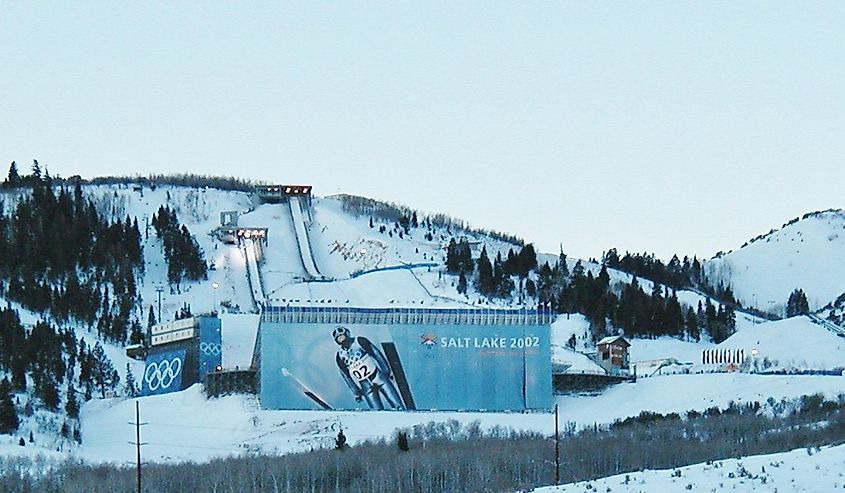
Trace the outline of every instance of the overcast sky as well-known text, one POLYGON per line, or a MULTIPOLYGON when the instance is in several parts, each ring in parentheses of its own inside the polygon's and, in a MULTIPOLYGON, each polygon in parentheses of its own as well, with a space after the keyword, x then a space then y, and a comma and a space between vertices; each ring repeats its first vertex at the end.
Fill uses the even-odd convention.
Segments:
POLYGON ((811 210, 845 207, 845 2, 460 2, 224 3, 205 2, 3 2, 0 10, 0 175, 14 159, 26 170, 34 157, 61 176, 185 172, 235 176, 274 182, 314 184, 316 194, 354 193, 464 218, 476 226, 510 232, 534 242, 542 251, 556 252, 560 243, 573 256, 598 257, 607 248, 709 257, 811 210))

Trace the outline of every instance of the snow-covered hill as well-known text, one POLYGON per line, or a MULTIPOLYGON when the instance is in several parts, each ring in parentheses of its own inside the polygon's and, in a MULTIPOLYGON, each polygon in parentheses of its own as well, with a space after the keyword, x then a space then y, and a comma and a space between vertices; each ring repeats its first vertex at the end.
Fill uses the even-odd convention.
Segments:
MULTIPOLYGON (((516 304, 516 300, 484 301, 471 285, 466 295, 457 294, 454 277, 444 274, 445 245, 453 235, 442 228, 431 231, 418 227, 400 235, 394 224, 376 221, 372 228, 366 216, 357 217, 344 211, 339 197, 314 198, 309 236, 315 262, 326 280, 308 281, 299 253, 290 211, 285 204, 257 204, 248 193, 164 186, 140 191, 130 186, 104 185, 84 188, 103 213, 115 218, 137 217, 144 237, 145 273, 138 286, 143 300, 142 320, 161 292, 162 319, 169 321, 186 302, 199 314, 223 307, 223 365, 228 368, 249 366, 258 325, 243 248, 218 241, 212 234, 223 211, 238 211, 241 226, 269 228, 268 245, 259 269, 265 296, 275 304, 334 306, 421 307, 516 304), (207 280, 184 284, 178 289, 167 289, 165 261, 151 225, 148 238, 144 227, 161 205, 170 205, 200 244, 213 267, 207 280)), ((477 420, 484 426, 502 426, 552 433, 554 418, 546 413, 438 413, 294 412, 261 410, 254 396, 230 396, 207 401, 198 386, 165 396, 139 398, 144 427, 145 458, 152 461, 195 460, 251 452, 282 453, 327 445, 342 425, 351 442, 391 435, 397 427, 454 419, 467 423, 477 420)), ((727 406, 729 402, 780 400, 818 391, 832 397, 843 389, 842 376, 773 376, 708 373, 695 375, 656 375, 612 387, 595 396, 557 396, 562 419, 584 426, 632 417, 645 410, 665 413, 727 406)), ((737 312, 737 335, 722 344, 744 348, 752 344, 784 366, 833 368, 843 360, 842 340, 804 318, 769 324, 737 312)), ((25 453, 48 450, 55 456, 70 455, 96 462, 130 460, 135 450, 126 444, 133 439, 134 400, 120 397, 88 401, 82 408, 83 445, 56 453, 56 442, 38 437, 25 453)), ((583 354, 593 349, 588 334, 589 323, 582 315, 560 316, 552 328, 555 363, 570 365, 573 371, 598 372, 598 367, 583 354), (573 334, 576 340, 575 352, 565 346, 573 334)), ((714 347, 713 343, 660 339, 654 340, 632 339, 631 363, 673 358, 684 363, 699 362, 701 350, 714 347)), ((472 243, 475 257, 483 244, 492 258, 514 246, 486 235, 454 230, 454 236, 466 236, 472 243)), ((105 350, 124 380, 126 364, 139 376, 144 364, 126 357, 123 348, 105 343, 105 350)), ((760 279, 747 276, 749 286, 766 286, 767 264, 780 258, 774 250, 771 258, 761 254, 754 262, 760 279)), ((678 291, 679 301, 692 307, 706 298, 692 291, 678 291)), ((813 286, 784 282, 783 302, 794 287, 801 286, 813 297, 813 286)), ((631 281, 631 275, 610 269, 611 283, 631 281)), ((11 440, 0 442, 2 453, 14 454, 19 447, 11 440)), ((80 326, 76 331, 92 344, 97 337, 80 326)), ((600 265, 583 261, 584 268, 597 276, 600 265)), ((24 322, 34 323, 40 316, 22 311, 24 322)), ((557 255, 540 255, 539 262, 557 260, 557 255)), ((639 279, 644 290, 652 291, 651 281, 639 279)), ((753 288, 759 302, 768 297, 753 288)), ((570 272, 578 259, 568 258, 570 272)), ((835 269, 827 270, 832 278, 840 277, 835 269)), ((769 243, 760 239, 748 248, 769 243)), ((731 255, 710 262, 731 260, 731 255)))
POLYGON ((745 328, 721 343, 716 347, 731 350, 744 349, 747 356, 756 350, 755 365, 761 370, 767 369, 788 371, 845 369, 845 337, 840 337, 820 324, 814 322, 806 315, 783 320, 765 323, 745 328))
POLYGON ((601 492, 634 493, 655 492, 668 493, 705 492, 719 493, 729 491, 771 493, 829 493, 845 490, 845 445, 815 449, 798 449, 789 452, 723 460, 672 469, 628 473, 589 481, 535 489, 535 493, 590 493, 601 492))
POLYGON ((780 229, 754 239, 738 250, 717 257, 705 262, 705 269, 712 280, 732 285, 736 297, 745 305, 781 315, 790 294, 796 288, 804 289, 812 310, 820 309, 845 292, 845 210, 832 210, 808 214, 797 220, 790 221, 780 229))

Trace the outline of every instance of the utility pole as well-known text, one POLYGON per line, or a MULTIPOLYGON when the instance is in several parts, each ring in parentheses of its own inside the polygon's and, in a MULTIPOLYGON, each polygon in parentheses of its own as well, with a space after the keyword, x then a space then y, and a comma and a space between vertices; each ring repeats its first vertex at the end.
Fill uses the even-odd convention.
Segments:
POLYGON ((135 426, 136 430, 136 442, 128 442, 136 446, 136 462, 137 484, 137 493, 142 493, 141 470, 141 446, 148 444, 145 442, 140 442, 140 427, 147 424, 140 422, 139 406, 139 402, 136 400, 135 404, 136 416, 135 422, 128 423, 135 426))
POLYGON ((560 484, 560 470, 559 447, 559 425, 558 410, 558 406, 556 403, 555 408, 555 483, 556 485, 560 484))

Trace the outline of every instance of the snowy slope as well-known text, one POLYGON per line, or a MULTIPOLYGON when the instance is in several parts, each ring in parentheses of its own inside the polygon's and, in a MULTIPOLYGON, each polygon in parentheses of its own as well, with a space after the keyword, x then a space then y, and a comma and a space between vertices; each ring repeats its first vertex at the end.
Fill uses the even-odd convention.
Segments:
MULTIPOLYGON (((338 430, 342 427, 351 444, 367 439, 391 436, 396 429, 431 422, 443 422, 454 419, 466 424, 477 421, 485 428, 500 426, 526 430, 539 429, 548 434, 553 428, 553 420, 550 414, 416 412, 412 413, 382 412, 284 411, 261 411, 256 397, 239 395, 206 400, 198 384, 182 392, 139 399, 142 421, 148 423, 142 430, 142 440, 149 443, 144 448, 144 460, 156 462, 173 461, 204 461, 216 457, 249 453, 279 454, 333 446, 338 430)), ((77 456, 88 461, 120 463, 134 459, 134 449, 126 444, 134 439, 134 428, 126 424, 134 418, 134 400, 108 399, 91 401, 83 407, 84 444, 77 456)))
POLYGON ((757 349, 759 362, 762 368, 762 360, 767 359, 773 369, 824 370, 845 368, 845 338, 836 335, 822 326, 811 321, 809 317, 801 316, 788 319, 760 324, 739 331, 716 347, 727 349, 744 349, 746 355, 750 355, 753 349, 757 349))
POLYGON ((743 304, 782 315, 785 304, 791 292, 797 288, 804 289, 811 309, 819 309, 845 292, 845 211, 837 210, 810 214, 769 234, 763 236, 735 251, 705 262, 705 269, 713 280, 721 280, 732 285, 735 294, 743 304))
MULTIPOLYGON (((276 454, 331 446, 341 425, 352 443, 372 438, 390 437, 396 429, 431 422, 444 422, 453 419, 465 424, 477 421, 486 429, 497 425, 522 430, 534 430, 548 435, 554 432, 554 416, 546 413, 498 413, 299 411, 278 411, 260 410, 256 397, 239 395, 207 400, 198 385, 184 391, 166 395, 139 398, 142 421, 149 423, 142 430, 142 440, 149 443, 144 450, 145 461, 203 461, 216 457, 253 452, 276 454)), ((714 406, 726 408, 730 402, 766 401, 770 396, 777 401, 817 392, 833 397, 843 390, 843 377, 799 376, 766 376, 739 374, 710 374, 704 375, 667 376, 640 380, 636 383, 616 385, 596 396, 557 396, 561 422, 573 422, 579 427, 608 423, 638 414, 644 410, 663 413, 705 409, 714 406)), ((126 444, 134 439, 134 428, 126 424, 134 419, 134 399, 91 400, 83 406, 82 416, 84 443, 75 453, 79 458, 95 462, 119 462, 132 460, 134 449, 126 444)))
POLYGON ((698 464, 675 469, 634 472, 588 481, 535 489, 535 493, 587 493, 602 492, 635 493, 653 492, 668 493, 705 492, 725 492, 729 491, 771 493, 828 493, 845 490, 845 445, 823 447, 810 453, 805 449, 798 449, 789 452, 715 461, 711 463, 698 464))
MULTIPOLYGON (((455 292, 455 278, 444 274, 446 231, 435 231, 433 240, 425 240, 425 228, 411 229, 410 234, 380 233, 378 222, 370 229, 368 217, 355 217, 344 212, 337 198, 314 198, 309 233, 314 259, 321 273, 335 282, 304 282, 305 274, 299 254, 290 212, 285 204, 255 206, 246 193, 172 187, 145 188, 143 194, 117 185, 85 187, 103 212, 118 217, 137 217, 143 233, 146 220, 163 204, 169 204, 200 242, 208 260, 216 265, 208 280, 185 284, 172 292, 161 281, 166 278, 166 266, 152 228, 145 242, 146 273, 139 287, 144 301, 143 321, 150 305, 156 305, 156 288, 162 285, 162 317, 168 321, 184 303, 191 303, 195 313, 209 312, 215 304, 228 306, 223 317, 223 364, 227 367, 247 367, 251 362, 258 316, 235 314, 253 309, 244 253, 239 247, 222 244, 209 235, 218 225, 220 211, 239 210, 241 226, 269 227, 268 247, 259 268, 267 296, 277 304, 332 306, 401 306, 408 307, 505 305, 513 302, 482 300, 471 286, 466 297, 455 292), (215 292, 211 282, 220 283, 215 292)), ((497 425, 550 433, 554 424, 550 414, 313 412, 262 411, 254 397, 236 396, 207 400, 197 386, 168 396, 140 398, 143 420, 151 423, 144 428, 145 456, 150 460, 206 460, 212 457, 249 452, 282 453, 330 444, 341 424, 352 442, 391 435, 397 427, 453 419, 466 423, 479 419, 484 427, 497 425)), ((790 398, 817 391, 833 396, 843 389, 842 377, 814 376, 767 376, 740 374, 705 374, 657 376, 611 387, 596 396, 557 396, 562 419, 584 426, 637 415, 644 410, 666 413, 727 406, 729 402, 790 398)), ((131 460, 133 449, 125 444, 134 439, 134 430, 125 423, 134 419, 134 400, 119 398, 86 402, 82 412, 83 444, 71 453, 92 462, 131 460)), ((826 367, 837 364, 842 349, 801 321, 773 328, 737 313, 738 333, 730 344, 758 343, 773 355, 794 352, 808 362, 818 361, 826 367), (814 335, 798 341, 787 337, 796 333, 814 335)), ((582 354, 564 348, 568 338, 575 333, 577 351, 588 351, 587 321, 581 315, 561 316, 552 326, 554 360, 585 371, 598 368, 582 354)), ((714 345, 665 339, 647 340, 633 339, 630 361, 674 358, 683 361, 697 361, 701 350, 714 345)), ((124 377, 126 362, 138 377, 144 365, 126 357, 122 348, 105 344, 106 351, 124 377)), ((492 257, 498 252, 506 254, 510 244, 470 234, 470 239, 483 239, 492 257)), ((706 298, 689 290, 677 293, 682 302, 692 306, 706 298)), ((611 269, 611 282, 630 282, 631 275, 611 269)), ((596 274, 601 266, 584 261, 584 267, 596 274)), ((0 450, 10 453, 18 446, 2 442, 0 450)), ((651 281, 639 279, 644 290, 651 291, 651 281)), ((37 320, 35 314, 21 313, 26 320, 37 320)), ((86 340, 93 344, 95 336, 85 333, 86 340)), ((578 259, 568 259, 570 271, 578 259)), ((540 255, 554 261, 558 256, 540 255)))
POLYGON ((611 423, 615 420, 637 415, 642 411, 649 411, 663 414, 672 412, 681 413, 694 409, 701 411, 714 406, 724 409, 733 401, 740 403, 757 401, 763 403, 770 397, 777 401, 820 392, 831 398, 835 397, 845 389, 845 377, 835 376, 757 375, 740 373, 713 373, 709 374, 669 375, 649 378, 640 378, 634 383, 624 383, 610 387, 597 396, 566 395, 557 397, 561 420, 574 422, 583 426, 595 423, 611 423))

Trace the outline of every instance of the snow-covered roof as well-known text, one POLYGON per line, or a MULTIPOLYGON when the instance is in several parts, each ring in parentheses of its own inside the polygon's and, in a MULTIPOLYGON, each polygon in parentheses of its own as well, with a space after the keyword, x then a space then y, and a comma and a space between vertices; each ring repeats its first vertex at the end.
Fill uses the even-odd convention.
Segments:
POLYGON ((625 340, 623 336, 610 336, 604 338, 597 343, 598 345, 611 344, 617 341, 619 341, 623 342, 628 346, 630 346, 630 343, 626 340, 625 340))

